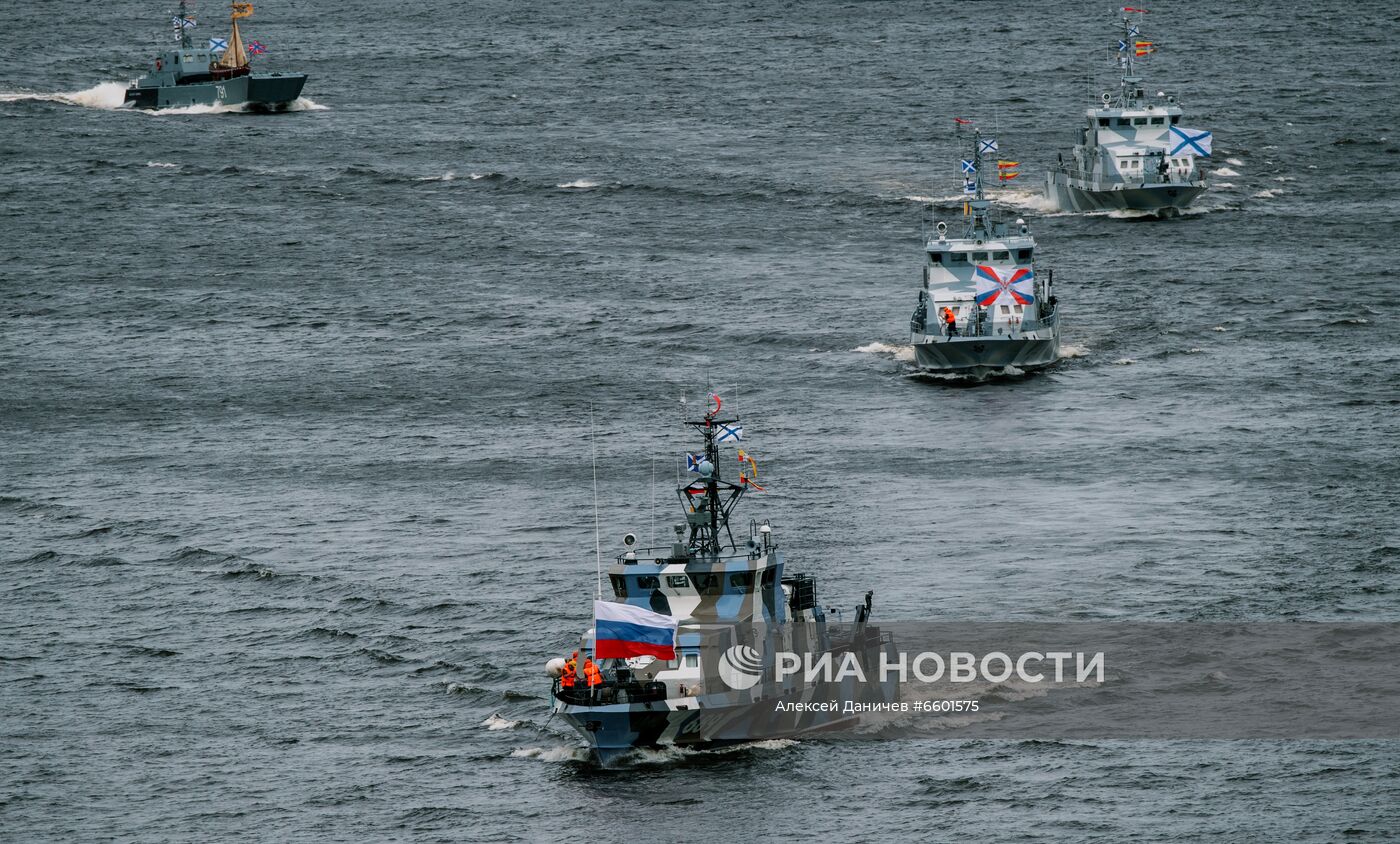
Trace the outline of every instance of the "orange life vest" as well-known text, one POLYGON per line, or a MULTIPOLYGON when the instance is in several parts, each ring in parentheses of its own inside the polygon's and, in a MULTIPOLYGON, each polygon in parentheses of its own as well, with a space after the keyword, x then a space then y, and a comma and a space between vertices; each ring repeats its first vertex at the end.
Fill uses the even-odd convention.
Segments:
POLYGON ((576 685, 577 673, 575 660, 571 659, 566 662, 564 670, 560 680, 560 684, 561 688, 572 688, 576 685))
POLYGON ((955 323, 956 319, 955 313, 949 308, 945 307, 942 312, 943 316, 945 322, 950 324, 955 323))
POLYGON ((603 682, 601 672, 595 663, 590 659, 586 659, 584 666, 584 672, 586 684, 589 688, 599 685, 603 682))

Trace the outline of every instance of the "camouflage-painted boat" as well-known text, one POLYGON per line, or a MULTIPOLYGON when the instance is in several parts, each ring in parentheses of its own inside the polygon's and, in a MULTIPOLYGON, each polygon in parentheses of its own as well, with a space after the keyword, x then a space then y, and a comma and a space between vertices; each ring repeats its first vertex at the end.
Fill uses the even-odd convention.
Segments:
POLYGON ((992 204, 985 196, 982 173, 996 164, 999 178, 1009 178, 1018 162, 984 160, 984 155, 998 152, 998 142, 973 129, 970 155, 960 162, 964 180, 966 230, 961 238, 948 236, 948 224, 940 222, 930 231, 926 217, 923 282, 910 326, 916 365, 923 371, 980 378, 993 374, 1035 370, 1060 359, 1060 321, 1051 272, 1039 277, 1034 266, 1036 244, 1025 221, 1017 218, 1014 229, 992 219, 992 204))
MULTIPOLYGON (((197 23, 189 14, 185 0, 181 0, 178 12, 172 21, 179 44, 177 48, 160 54, 153 60, 147 73, 134 82, 125 92, 125 101, 137 108, 154 110, 202 105, 246 105, 259 110, 283 110, 299 97, 308 76, 300 73, 254 73, 250 67, 249 48, 242 38, 238 21, 251 15, 254 7, 246 2, 232 2, 230 18, 231 33, 228 39, 212 38, 204 48, 193 44, 190 33, 197 23)), ((256 42, 252 42, 254 51, 262 49, 256 42)))
POLYGON ((1063 156, 1046 172, 1045 194, 1060 210, 1077 212, 1123 210, 1149 212, 1161 217, 1178 214, 1207 189, 1206 174, 1198 160, 1211 157, 1212 133, 1180 126, 1184 111, 1175 97, 1160 91, 1154 99, 1146 96, 1136 67, 1139 60, 1156 52, 1156 45, 1141 36, 1141 21, 1128 18, 1131 7, 1124 10, 1117 54, 1121 76, 1119 93, 1103 92, 1100 102, 1086 110, 1086 125, 1079 128, 1078 141, 1067 162, 1063 156))
MULTIPOLYGON (((751 521, 741 542, 731 528, 734 507, 748 491, 758 489, 756 463, 741 450, 737 480, 721 478, 721 444, 737 444, 742 435, 737 419, 720 418, 721 400, 714 396, 714 409, 687 423, 704 437, 704 451, 686 457, 694 480, 678 488, 686 522, 675 525, 675 542, 668 547, 641 550, 630 533, 623 540, 626 549, 606 572, 613 600, 675 619, 674 659, 600 659, 602 684, 589 688, 581 672, 574 688, 560 687, 564 659, 551 660, 545 669, 552 678, 553 712, 577 729, 588 742, 593 759, 606 766, 637 748, 675 747, 702 750, 772 739, 795 738, 858 724, 858 712, 898 700, 899 684, 876 677, 880 654, 895 662, 892 638, 869 623, 872 592, 853 611, 850 622, 830 622, 816 595, 813 577, 787 572, 770 524, 751 521), (809 680, 806 672, 781 674, 778 658, 820 664, 824 657, 837 666, 853 662, 864 667, 869 683, 832 671, 809 680)), ((594 652, 594 630, 582 636, 579 663, 594 652)))

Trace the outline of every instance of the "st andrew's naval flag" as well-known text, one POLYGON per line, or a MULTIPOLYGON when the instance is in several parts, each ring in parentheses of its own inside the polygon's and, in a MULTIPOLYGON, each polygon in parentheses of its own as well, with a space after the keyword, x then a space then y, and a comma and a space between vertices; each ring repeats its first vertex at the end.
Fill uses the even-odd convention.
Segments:
POLYGON ((1183 153, 1194 155, 1200 157, 1211 157, 1213 134, 1209 131, 1185 128, 1173 125, 1170 129, 1168 142, 1169 146, 1168 154, 1173 156, 1183 153))
POLYGON ((211 38, 208 42, 208 49, 212 52, 222 52, 226 51, 228 47, 228 43, 227 39, 221 38, 211 38))
POLYGON ((994 268, 984 265, 979 265, 975 272, 976 291, 975 296, 976 303, 983 308, 994 304, 1002 294, 1006 294, 1018 304, 1024 305, 1035 301, 1032 290, 1033 278, 1033 270, 1026 268, 1018 268, 1005 279, 1001 278, 994 268))
POLYGON ((994 153, 998 151, 998 145, 996 139, 992 138, 980 140, 980 153, 985 154, 994 153))
POLYGON ((603 601, 594 601, 595 625, 595 658, 600 659, 651 656, 660 660, 675 660, 676 618, 628 604, 603 601))
POLYGON ((737 422, 733 423, 718 423, 716 426, 716 434, 715 441, 720 444, 736 444, 743 440, 743 431, 742 424, 737 422))

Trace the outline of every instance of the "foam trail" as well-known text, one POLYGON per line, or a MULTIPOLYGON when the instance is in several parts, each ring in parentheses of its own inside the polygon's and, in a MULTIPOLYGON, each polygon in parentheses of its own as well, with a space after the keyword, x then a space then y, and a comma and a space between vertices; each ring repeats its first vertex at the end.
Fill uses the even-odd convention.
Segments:
POLYGON ((1091 350, 1085 346, 1066 343, 1061 346, 1060 351, 1062 358, 1072 358, 1083 357, 1089 355, 1091 350))
POLYGON ((108 110, 122 108, 125 104, 124 97, 129 84, 120 82, 104 82, 90 88, 74 92, 40 93, 13 92, 0 94, 0 102, 43 101, 108 110))
POLYGON ((599 182, 586 179, 578 179, 573 181, 556 185, 557 188, 564 189, 588 189, 600 186, 599 182))
POLYGON ((1000 191, 991 195, 993 199, 1011 207, 1047 214, 1057 213, 1061 210, 1056 202, 1038 191, 1018 190, 1014 191, 1000 191))
POLYGON ((536 759, 546 762, 586 761, 590 755, 587 749, 582 747, 526 747, 514 749, 509 756, 515 758, 536 759))
POLYGON ((912 345, 892 345, 876 341, 852 350, 859 353, 889 355, 895 359, 904 362, 911 362, 915 359, 912 345))
POLYGON ((482 726, 491 731, 509 730, 514 728, 519 725, 519 721, 510 720, 493 713, 493 714, 480 724, 482 726))

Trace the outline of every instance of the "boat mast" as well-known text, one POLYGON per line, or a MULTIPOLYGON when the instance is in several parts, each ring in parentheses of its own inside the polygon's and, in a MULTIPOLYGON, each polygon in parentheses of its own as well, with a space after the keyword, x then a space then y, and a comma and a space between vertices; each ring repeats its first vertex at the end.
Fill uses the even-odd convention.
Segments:
MULTIPOLYGON (((1123 32, 1122 39, 1123 48, 1119 51, 1121 56, 1120 65, 1122 69, 1120 97, 1123 108, 1131 107, 1135 103, 1137 86, 1142 80, 1135 74, 1136 39, 1140 37, 1140 32, 1128 16, 1129 9, 1125 8, 1121 19, 1123 32)), ((1141 21, 1141 14, 1139 14, 1139 24, 1141 21)))
POLYGON ((974 199, 968 202, 971 219, 968 228, 967 238, 975 238, 979 236, 979 231, 984 233, 988 231, 987 219, 990 203, 985 197, 982 170, 981 137, 980 128, 974 127, 972 133, 972 155, 970 159, 973 166, 973 177, 975 188, 974 199))
POLYGON ((687 520, 690 526, 690 547, 697 556, 718 556, 722 549, 720 529, 724 529, 733 543, 728 523, 729 515, 745 491, 745 485, 724 481, 720 478, 719 444, 717 440, 718 426, 737 423, 737 419, 720 419, 717 408, 706 412, 702 420, 684 420, 685 424, 699 430, 704 438, 704 462, 710 466, 708 474, 702 473, 703 489, 698 489, 693 481, 679 489, 680 498, 687 509, 687 520), (700 519, 694 518, 698 512, 704 514, 700 519), (697 508, 695 500, 697 496, 701 499, 697 508))
POLYGON ((180 41, 180 45, 182 49, 187 49, 192 46, 189 34, 189 29, 187 11, 187 4, 186 0, 180 0, 178 14, 179 19, 180 41))

